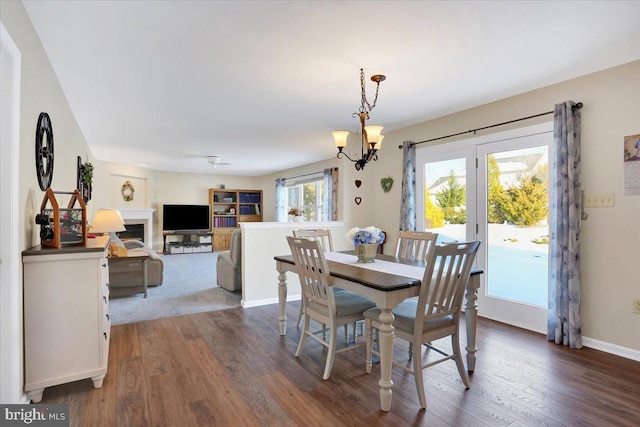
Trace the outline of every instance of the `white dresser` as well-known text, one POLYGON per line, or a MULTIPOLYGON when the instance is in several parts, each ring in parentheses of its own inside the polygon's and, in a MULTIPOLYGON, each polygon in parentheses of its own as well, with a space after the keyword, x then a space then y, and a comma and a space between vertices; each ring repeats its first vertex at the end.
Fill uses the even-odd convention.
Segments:
POLYGON ((40 402, 45 388, 51 386, 78 380, 90 378, 95 388, 100 388, 107 371, 110 336, 108 273, 108 238, 97 239, 97 247, 70 246, 57 249, 37 246, 23 251, 24 285, 25 369, 25 388, 34 403, 40 402))

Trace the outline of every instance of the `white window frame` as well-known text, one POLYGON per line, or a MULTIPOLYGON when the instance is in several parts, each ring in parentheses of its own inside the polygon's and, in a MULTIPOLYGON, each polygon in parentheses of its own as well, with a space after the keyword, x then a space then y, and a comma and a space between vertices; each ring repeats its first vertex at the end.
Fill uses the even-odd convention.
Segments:
POLYGON ((324 189, 322 184, 324 183, 324 177, 322 173, 317 173, 319 174, 308 175, 303 178, 305 179, 288 179, 285 184, 285 217, 287 217, 290 209, 296 207, 305 209, 313 209, 315 216, 315 221, 322 221, 322 211, 324 207, 324 189), (311 206, 291 206, 289 202, 289 190, 294 187, 297 187, 298 193, 298 200, 303 201, 304 199, 303 195, 304 191, 303 186, 311 183, 315 183, 316 189, 316 198, 315 205, 311 206))

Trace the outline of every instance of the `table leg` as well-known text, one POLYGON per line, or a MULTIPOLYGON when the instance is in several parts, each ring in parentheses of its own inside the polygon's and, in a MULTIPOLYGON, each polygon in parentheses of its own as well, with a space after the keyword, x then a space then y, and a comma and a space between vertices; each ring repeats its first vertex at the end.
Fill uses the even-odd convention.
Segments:
POLYGON ((469 372, 473 372, 475 368, 477 347, 476 346, 477 311, 478 306, 477 301, 478 296, 477 293, 480 286, 480 274, 475 274, 470 277, 466 291, 465 317, 467 340, 467 344, 466 348, 467 354, 467 369, 469 372))
POLYGON ((392 324, 394 319, 391 309, 382 309, 379 318, 380 323, 379 332, 379 346, 381 370, 381 378, 379 382, 380 388, 380 402, 382 411, 389 411, 391 406, 392 394, 392 389, 393 384, 391 377, 393 351, 394 329, 392 324))
POLYGON ((287 321, 286 312, 287 291, 286 272, 282 268, 278 267, 279 276, 278 277, 279 282, 278 285, 279 314, 279 327, 280 335, 282 336, 286 335, 286 319, 287 321))

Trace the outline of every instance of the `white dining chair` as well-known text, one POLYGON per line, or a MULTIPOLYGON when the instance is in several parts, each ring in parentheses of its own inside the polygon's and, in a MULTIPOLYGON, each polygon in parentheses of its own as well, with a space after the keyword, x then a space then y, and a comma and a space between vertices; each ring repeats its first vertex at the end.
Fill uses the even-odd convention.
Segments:
MULTIPOLYGON (((293 230, 294 237, 304 237, 313 240, 319 240, 322 246, 324 252, 333 251, 333 244, 332 239, 331 230, 327 229, 301 229, 299 230, 293 230)), ((295 326, 299 328, 304 314, 304 306, 303 302, 301 302, 298 319, 295 326)), ((345 332, 348 340, 348 335, 346 331, 346 325, 345 327, 345 332)))
POLYGON ((368 298, 345 290, 334 292, 333 283, 321 245, 317 240, 287 236, 287 240, 291 249, 298 274, 301 283, 305 307, 303 321, 303 329, 295 356, 299 357, 303 349, 307 336, 313 338, 328 348, 327 358, 323 375, 324 381, 329 378, 336 353, 360 347, 365 344, 348 346, 337 351, 337 327, 363 319, 363 313, 370 308, 375 307, 375 303, 368 298), (311 319, 323 325, 319 331, 310 331, 311 319), (329 342, 325 338, 325 324, 329 333, 329 342))
POLYGON ((304 237, 320 241, 324 252, 329 252, 333 251, 333 244, 331 230, 329 229, 300 229, 298 230, 293 230, 294 237, 304 237))
MULTIPOLYGON (((445 356, 422 365, 422 351, 414 351, 412 369, 394 360, 392 364, 415 376, 416 387, 421 405, 426 409, 426 402, 423 381, 423 369, 451 359, 455 360, 459 374, 467 389, 470 385, 468 377, 461 354, 459 338, 459 327, 463 297, 476 253, 480 242, 466 242, 435 246, 430 259, 428 259, 418 299, 409 299, 400 304, 392 311, 395 318, 393 322, 395 337, 411 342, 414 349, 422 349, 422 344, 426 344, 427 353, 431 350, 445 356), (447 336, 451 337, 452 354, 448 354, 433 346, 433 342, 447 336)), ((373 329, 378 329, 381 324, 378 319, 381 312, 379 308, 368 309, 364 314, 367 332, 367 373, 371 373, 372 363, 372 354, 380 355, 373 347, 373 329)))
POLYGON ((426 260, 430 250, 435 246, 438 235, 439 234, 426 231, 400 231, 398 237, 395 250, 395 256, 400 258, 416 260, 426 260))
MULTIPOLYGON (((398 239, 396 243, 395 252, 395 256, 401 258, 406 259, 426 261, 432 256, 431 252, 435 246, 439 234, 426 231, 400 231, 398 235, 398 239)), ((413 345, 410 341, 408 350, 410 359, 412 358, 413 350, 413 345)))

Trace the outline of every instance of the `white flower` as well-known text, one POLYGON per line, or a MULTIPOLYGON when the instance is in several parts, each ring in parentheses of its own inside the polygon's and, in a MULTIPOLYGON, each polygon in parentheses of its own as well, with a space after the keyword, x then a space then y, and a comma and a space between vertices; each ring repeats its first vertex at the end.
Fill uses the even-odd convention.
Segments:
POLYGON ((379 229, 373 226, 370 226, 363 229, 357 227, 353 228, 347 232, 346 237, 348 241, 356 247, 362 244, 379 244, 383 242, 385 238, 385 234, 379 229))

